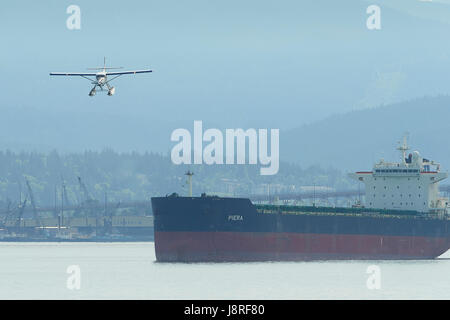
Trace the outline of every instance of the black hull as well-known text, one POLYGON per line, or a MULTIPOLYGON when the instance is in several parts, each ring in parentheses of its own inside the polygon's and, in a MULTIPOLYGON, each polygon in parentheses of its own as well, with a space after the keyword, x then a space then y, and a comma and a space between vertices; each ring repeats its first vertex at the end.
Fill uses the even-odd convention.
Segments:
POLYGON ((441 255, 449 249, 449 220, 418 216, 368 213, 363 213, 357 210, 342 208, 324 213, 318 209, 314 212, 300 212, 284 214, 283 207, 273 207, 272 213, 265 213, 247 199, 208 197, 191 198, 187 197, 161 197, 152 199, 155 230, 155 250, 158 261, 182 262, 201 261, 287 261, 351 259, 432 259, 441 255))

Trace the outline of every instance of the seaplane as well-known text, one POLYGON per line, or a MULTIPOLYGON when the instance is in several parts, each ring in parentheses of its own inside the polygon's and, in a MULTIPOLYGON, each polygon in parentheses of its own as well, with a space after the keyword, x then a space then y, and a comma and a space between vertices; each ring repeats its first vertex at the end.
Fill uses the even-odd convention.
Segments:
POLYGON ((78 76, 86 79, 90 81, 94 86, 89 93, 89 96, 95 96, 97 88, 102 91, 106 91, 107 87, 107 95, 110 96, 114 95, 115 91, 115 87, 111 86, 110 83, 113 80, 123 75, 131 74, 149 73, 153 71, 149 69, 140 70, 120 71, 108 71, 106 70, 122 69, 122 67, 106 67, 106 58, 104 58, 104 63, 103 67, 89 68, 86 70, 99 70, 98 72, 84 73, 53 72, 50 73, 50 76, 78 76), (112 78, 108 79, 108 76, 112 76, 112 78), (96 77, 94 79, 89 77, 96 77))

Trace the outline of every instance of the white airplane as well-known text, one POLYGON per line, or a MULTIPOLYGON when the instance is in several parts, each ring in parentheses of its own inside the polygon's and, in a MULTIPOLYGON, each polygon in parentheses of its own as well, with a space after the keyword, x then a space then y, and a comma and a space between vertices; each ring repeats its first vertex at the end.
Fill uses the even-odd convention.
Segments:
POLYGON ((153 71, 148 69, 144 70, 136 70, 117 72, 108 72, 105 70, 117 69, 121 69, 122 67, 118 68, 110 67, 106 67, 106 58, 104 58, 104 66, 96 68, 88 68, 88 70, 101 70, 100 72, 92 73, 77 73, 55 72, 51 72, 49 76, 79 76, 84 78, 90 81, 94 86, 89 93, 89 96, 94 96, 96 93, 96 89, 98 86, 100 90, 103 91, 105 85, 108 89, 108 95, 111 96, 115 93, 115 87, 110 86, 109 83, 113 80, 123 75, 128 74, 149 73, 153 71), (113 79, 108 80, 108 76, 116 76, 112 78, 113 79), (87 77, 95 76, 95 80, 87 77))

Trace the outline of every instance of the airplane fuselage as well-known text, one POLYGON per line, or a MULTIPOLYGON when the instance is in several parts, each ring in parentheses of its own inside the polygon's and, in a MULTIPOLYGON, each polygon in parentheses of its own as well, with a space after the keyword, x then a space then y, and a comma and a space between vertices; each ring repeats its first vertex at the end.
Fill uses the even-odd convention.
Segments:
POLYGON ((96 76, 96 81, 94 81, 91 83, 95 85, 94 86, 91 91, 90 90, 89 96, 94 96, 96 92, 96 90, 95 90, 97 86, 102 90, 103 90, 103 87, 106 86, 108 90, 108 95, 111 96, 115 93, 115 88, 110 86, 108 83, 106 71, 105 69, 104 71, 96 73, 95 78, 96 76))
POLYGON ((101 86, 102 85, 106 83, 107 79, 106 73, 104 72, 100 72, 96 74, 96 76, 97 84, 101 86))

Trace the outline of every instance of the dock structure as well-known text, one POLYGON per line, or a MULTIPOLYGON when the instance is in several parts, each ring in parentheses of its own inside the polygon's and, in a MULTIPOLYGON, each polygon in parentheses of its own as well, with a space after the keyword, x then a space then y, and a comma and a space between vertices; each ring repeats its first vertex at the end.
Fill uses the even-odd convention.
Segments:
POLYGON ((118 203, 107 203, 101 204, 92 200, 89 204, 66 206, 62 207, 48 206, 27 208, 24 202, 18 204, 17 207, 8 206, 7 210, 0 211, 0 241, 2 236, 20 235, 22 237, 39 238, 52 237, 62 235, 69 235, 72 237, 92 237, 108 235, 126 236, 131 238, 135 237, 140 238, 153 238, 153 218, 150 201, 141 201, 118 203))

